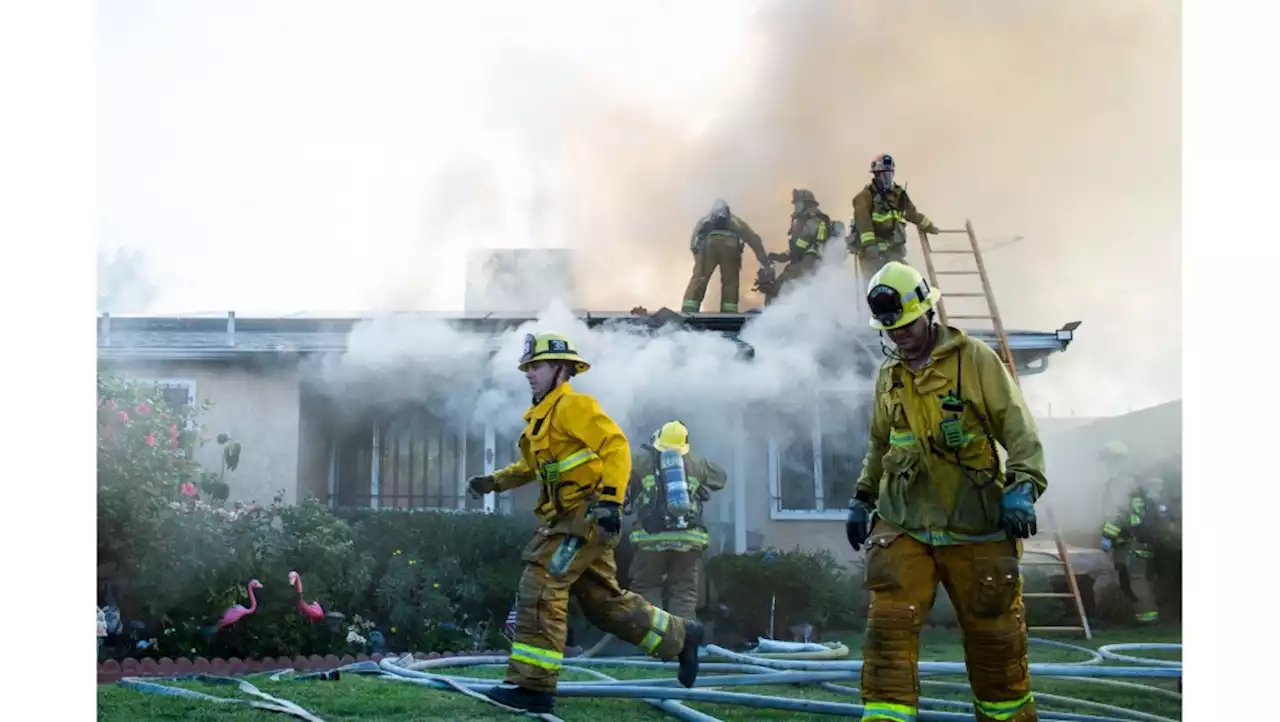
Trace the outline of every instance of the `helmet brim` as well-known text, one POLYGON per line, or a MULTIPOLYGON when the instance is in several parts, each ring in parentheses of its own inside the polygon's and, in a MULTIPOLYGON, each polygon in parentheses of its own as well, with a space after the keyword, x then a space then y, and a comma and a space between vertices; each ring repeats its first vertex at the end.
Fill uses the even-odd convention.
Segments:
POLYGON ((518 366, 519 370, 523 372, 532 364, 539 361, 561 360, 574 362, 578 374, 584 373, 590 369, 591 365, 577 354, 569 353, 545 353, 521 362, 518 366))

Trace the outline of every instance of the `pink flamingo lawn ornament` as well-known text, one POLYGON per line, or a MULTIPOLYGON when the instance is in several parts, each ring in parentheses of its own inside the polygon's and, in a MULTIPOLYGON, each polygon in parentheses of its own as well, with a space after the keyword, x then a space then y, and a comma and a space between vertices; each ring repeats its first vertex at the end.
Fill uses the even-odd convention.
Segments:
POLYGON ((243 617, 256 611, 257 607, 257 601, 253 591, 264 586, 256 579, 251 579, 247 585, 248 593, 251 603, 247 608, 242 605, 237 604, 227 609, 220 620, 215 627, 215 631, 232 626, 243 617))
POLYGON ((313 623, 326 621, 326 614, 318 601, 308 603, 304 601, 302 581, 300 575, 295 571, 290 571, 288 577, 289 583, 295 587, 298 593, 298 601, 297 605, 301 614, 313 623))

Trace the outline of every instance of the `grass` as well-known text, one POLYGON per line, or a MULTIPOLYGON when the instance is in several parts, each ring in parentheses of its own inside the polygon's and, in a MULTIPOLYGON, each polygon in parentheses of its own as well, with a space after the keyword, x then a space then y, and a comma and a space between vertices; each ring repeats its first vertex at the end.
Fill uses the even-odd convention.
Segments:
MULTIPOLYGON (((428 689, 414 685, 348 674, 337 682, 271 682, 264 676, 250 678, 253 684, 265 692, 296 703, 327 722, 353 722, 437 720, 511 720, 513 715, 454 693, 428 689)), ((239 706, 224 706, 141 693, 114 685, 102 685, 98 692, 98 719, 103 721, 164 720, 191 722, 273 722, 282 716, 239 706)), ((1086 699, 1181 720, 1180 703, 1175 700, 1134 690, 1118 689, 1095 684, 1036 678, 1034 691, 1086 699)), ((603 700, 565 698, 558 700, 556 714, 568 722, 593 722, 602 719, 618 722, 670 719, 667 715, 637 700, 603 700)), ((1164 626, 1155 628, 1096 632, 1090 643, 1060 635, 1060 640, 1093 647, 1122 642, 1180 642, 1180 627, 1164 626)), ((827 720, 829 715, 805 714, 694 702, 690 707, 723 720, 827 720)), ((921 658, 932 661, 963 661, 963 651, 956 632, 929 630, 922 635, 921 658)), ((812 687, 761 687, 735 689, 752 693, 853 703, 859 702, 857 696, 843 695, 812 687)), ((1032 644, 1031 662, 1078 662, 1079 653, 1032 644)), ((187 683, 169 683, 220 696, 243 696, 235 688, 187 683)), ((654 676, 651 670, 600 667, 599 671, 621 679, 654 676)), ((1096 710, 1041 701, 1041 709, 1109 716, 1096 710)), ((925 686, 921 693, 928 697, 967 700, 967 694, 925 686)), ((501 669, 466 669, 467 676, 500 678, 501 669)), ((1146 658, 1179 659, 1176 652, 1135 652, 1146 658)), ((1175 679, 1148 682, 1166 689, 1176 689, 1175 679)), ((862 641, 856 636, 842 640, 856 653, 862 641)), ((563 681, 583 680, 587 677, 566 671, 563 681)), ((963 677, 939 677, 943 681, 964 682, 963 677)), ((856 678, 842 684, 857 686, 856 678)))

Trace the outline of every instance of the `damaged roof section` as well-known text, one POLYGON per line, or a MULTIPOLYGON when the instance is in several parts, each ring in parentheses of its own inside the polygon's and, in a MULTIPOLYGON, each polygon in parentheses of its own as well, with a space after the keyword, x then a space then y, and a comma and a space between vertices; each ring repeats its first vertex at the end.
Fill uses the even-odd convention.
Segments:
MULTIPOLYGON (((294 317, 260 318, 237 318, 233 311, 225 316, 175 317, 132 316, 121 317, 99 316, 97 334, 99 361, 232 361, 340 353, 347 350, 349 334, 358 324, 375 319, 371 316, 318 318, 294 317)), ((628 312, 579 312, 575 314, 590 328, 630 328, 653 331, 669 326, 720 334, 734 340, 747 358, 753 356, 756 350, 738 338, 742 329, 757 313, 683 314, 664 308, 652 313, 638 308, 628 312)), ((1020 374, 1029 375, 1044 372, 1053 353, 1065 352, 1081 322, 1071 322, 1054 331, 1009 330, 1008 341, 1020 374)), ((484 334, 498 334, 537 319, 535 314, 462 314, 398 313, 389 318, 444 321, 456 329, 484 334)), ((865 353, 871 361, 879 358, 879 337, 869 328, 865 334, 852 335, 847 348, 865 353)), ((966 329, 967 333, 995 347, 999 346, 995 332, 989 329, 966 329)))

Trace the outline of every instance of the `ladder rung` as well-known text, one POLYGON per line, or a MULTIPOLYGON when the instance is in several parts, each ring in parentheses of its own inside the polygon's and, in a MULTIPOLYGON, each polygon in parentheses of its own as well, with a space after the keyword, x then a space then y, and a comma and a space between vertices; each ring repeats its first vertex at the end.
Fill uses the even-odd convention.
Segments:
POLYGON ((1080 626, 1030 626, 1027 630, 1036 631, 1084 631, 1084 627, 1080 626))
POLYGON ((954 315, 948 314, 949 319, 957 319, 976 320, 980 319, 989 320, 994 320, 992 316, 976 315, 954 315))
POLYGON ((1025 593, 1021 596, 1025 598, 1074 598, 1074 594, 1067 592, 1060 593, 1048 592, 1043 592, 1041 593, 1025 593))
MULTIPOLYGON (((980 272, 975 270, 940 270, 936 271, 936 275, 980 275, 980 272)), ((953 293, 948 295, 954 295, 953 293)))
POLYGON ((933 254, 960 254, 973 255, 973 250, 965 250, 945 249, 943 250, 931 250, 930 253, 933 254))
POLYGON ((940 234, 967 234, 967 229, 939 229, 938 232, 940 234))

